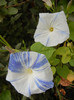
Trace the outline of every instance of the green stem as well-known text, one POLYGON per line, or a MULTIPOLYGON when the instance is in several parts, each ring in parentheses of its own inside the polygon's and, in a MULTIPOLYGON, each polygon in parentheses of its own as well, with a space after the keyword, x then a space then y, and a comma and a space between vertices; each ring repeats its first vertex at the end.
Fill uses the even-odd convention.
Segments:
POLYGON ((5 45, 6 45, 5 42, 4 43, 1 39, 0 41, 1 43, 5 45))
POLYGON ((67 20, 69 16, 68 11, 66 16, 67 20))
POLYGON ((5 6, 5 8, 7 8, 19 6, 27 2, 28 1, 25 1, 18 3, 14 5, 9 6, 5 6))
POLYGON ((8 46, 5 46, 6 50, 7 50, 11 53, 21 52, 20 51, 20 50, 15 49, 7 47, 8 46))
POLYGON ((54 8, 52 6, 51 8, 53 11, 54 13, 54 8))
POLYGON ((0 41, 5 45, 11 48, 11 47, 7 41, 0 35, 1 40, 0 41))
POLYGON ((60 100, 62 100, 62 97, 57 86, 55 85, 57 93, 58 93, 59 99, 60 100))

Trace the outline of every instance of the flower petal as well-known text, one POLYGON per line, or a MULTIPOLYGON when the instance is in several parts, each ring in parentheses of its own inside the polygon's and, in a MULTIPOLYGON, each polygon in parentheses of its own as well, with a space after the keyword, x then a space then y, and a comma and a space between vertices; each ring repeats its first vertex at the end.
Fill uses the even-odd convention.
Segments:
POLYGON ((61 43, 62 43, 69 38, 69 34, 65 31, 60 30, 56 29, 55 29, 53 33, 50 35, 50 33, 48 37, 50 38, 50 39, 47 44, 46 46, 49 46, 47 47, 51 46, 55 46, 61 43), (55 39, 55 37, 56 37, 56 38, 55 39), (62 38, 61 39, 61 37, 62 37, 62 38))
POLYGON ((41 70, 34 70, 34 74, 35 72, 34 76, 37 77, 42 80, 49 81, 53 80, 53 75, 51 69, 48 67, 50 66, 47 67, 43 70, 39 69, 41 70))
POLYGON ((45 66, 51 66, 47 64, 49 64, 47 59, 46 58, 43 54, 38 54, 37 58, 33 65, 32 64, 32 69, 40 69, 40 67, 45 68, 43 66, 47 67, 45 66))
POLYGON ((23 68, 22 64, 23 62, 21 58, 21 53, 16 53, 14 54, 10 54, 9 69, 14 72, 21 72, 23 68), (15 66, 16 66, 16 67, 15 68, 15 66))
POLYGON ((18 73, 12 72, 9 70, 8 69, 8 73, 6 79, 6 80, 10 81, 10 82, 18 92, 28 97, 31 95, 30 92, 30 90, 29 85, 31 76, 26 73, 18 73))
POLYGON ((69 27, 68 26, 66 17, 63 11, 61 11, 54 22, 53 20, 53 24, 52 22, 54 28, 59 29, 57 30, 67 31, 65 32, 69 34, 69 27))
POLYGON ((52 88, 53 88, 54 84, 52 81, 45 81, 38 79, 37 80, 41 85, 42 86, 45 88, 47 89, 45 90, 52 88))

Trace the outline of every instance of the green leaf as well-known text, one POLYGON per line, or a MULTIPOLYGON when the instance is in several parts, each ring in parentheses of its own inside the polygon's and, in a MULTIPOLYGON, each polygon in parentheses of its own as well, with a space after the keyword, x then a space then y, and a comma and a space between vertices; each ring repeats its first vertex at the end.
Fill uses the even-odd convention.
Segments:
POLYGON ((62 66, 64 67, 58 66, 56 67, 57 73, 58 75, 66 79, 69 72, 69 70, 68 66, 64 65, 62 66))
POLYGON ((70 13, 74 12, 74 5, 71 5, 71 9, 70 7, 69 12, 70 13))
POLYGON ((57 49, 55 53, 55 57, 57 55, 61 55, 62 57, 62 63, 64 63, 64 64, 69 62, 71 58, 71 53, 69 48, 67 47, 61 47, 57 49))
POLYGON ((62 58, 62 63, 64 64, 69 62, 71 58, 71 56, 69 55, 63 55, 62 58))
POLYGON ((11 95, 9 90, 5 90, 7 91, 3 91, 0 95, 0 100, 11 100, 11 95))
POLYGON ((69 24, 70 32, 70 38, 73 42, 74 40, 74 22, 70 22, 69 24))
POLYGON ((49 47, 47 47, 38 42, 36 43, 35 43, 31 46, 31 50, 36 52, 44 54, 47 58, 48 60, 50 58, 55 50, 55 48, 49 47))
POLYGON ((13 7, 9 7, 11 8, 8 8, 8 15, 13 15, 18 13, 18 9, 13 7))
POLYGON ((3 7, 1 7, 0 10, 0 15, 4 16, 8 14, 8 12, 7 8, 3 7))
POLYGON ((16 21, 21 17, 22 13, 20 13, 16 15, 11 17, 11 24, 14 24, 15 20, 16 21))
POLYGON ((56 57, 51 56, 51 59, 50 57, 49 61, 51 65, 55 65, 59 64, 60 60, 61 59, 57 59, 56 57))
POLYGON ((16 5, 18 3, 17 0, 9 0, 8 5, 9 6, 16 5))
POLYGON ((70 51, 68 47, 61 47, 57 49, 56 52, 57 55, 65 55, 70 54, 70 51))
POLYGON ((74 59, 71 59, 69 63, 73 68, 74 66, 74 59))
POLYGON ((53 65, 51 68, 51 69, 53 73, 53 75, 56 73, 56 69, 53 65))
POLYGON ((6 5, 7 4, 6 0, 0 0, 0 6, 6 5))

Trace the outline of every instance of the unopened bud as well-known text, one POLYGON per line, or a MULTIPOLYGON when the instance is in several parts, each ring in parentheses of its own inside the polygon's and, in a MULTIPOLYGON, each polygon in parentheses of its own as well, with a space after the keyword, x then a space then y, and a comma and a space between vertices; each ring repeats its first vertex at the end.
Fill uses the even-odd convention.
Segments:
POLYGON ((72 4, 72 0, 70 0, 67 6, 67 12, 69 10, 72 4))
POLYGON ((43 1, 50 7, 52 7, 52 3, 51 0, 41 0, 43 1))

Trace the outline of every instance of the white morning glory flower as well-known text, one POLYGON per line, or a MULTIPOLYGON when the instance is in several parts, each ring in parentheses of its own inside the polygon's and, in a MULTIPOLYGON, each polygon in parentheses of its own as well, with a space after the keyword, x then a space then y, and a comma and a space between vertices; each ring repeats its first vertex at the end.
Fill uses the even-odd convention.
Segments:
POLYGON ((69 38, 69 29, 67 23, 66 17, 63 11, 56 13, 40 13, 39 16, 39 20, 37 28, 35 32, 34 37, 35 42, 40 42, 44 45, 48 47, 51 46, 55 46, 61 43, 62 43, 69 38))
POLYGON ((29 97, 32 94, 36 94, 44 92, 49 89, 52 88, 53 88, 54 83, 52 82, 53 78, 53 75, 51 70, 50 65, 48 61, 44 55, 36 52, 32 52, 33 51, 29 52, 22 52, 11 54, 10 53, 10 57, 8 69, 8 73, 6 77, 6 80, 10 82, 15 88, 17 91, 25 96, 29 97))

